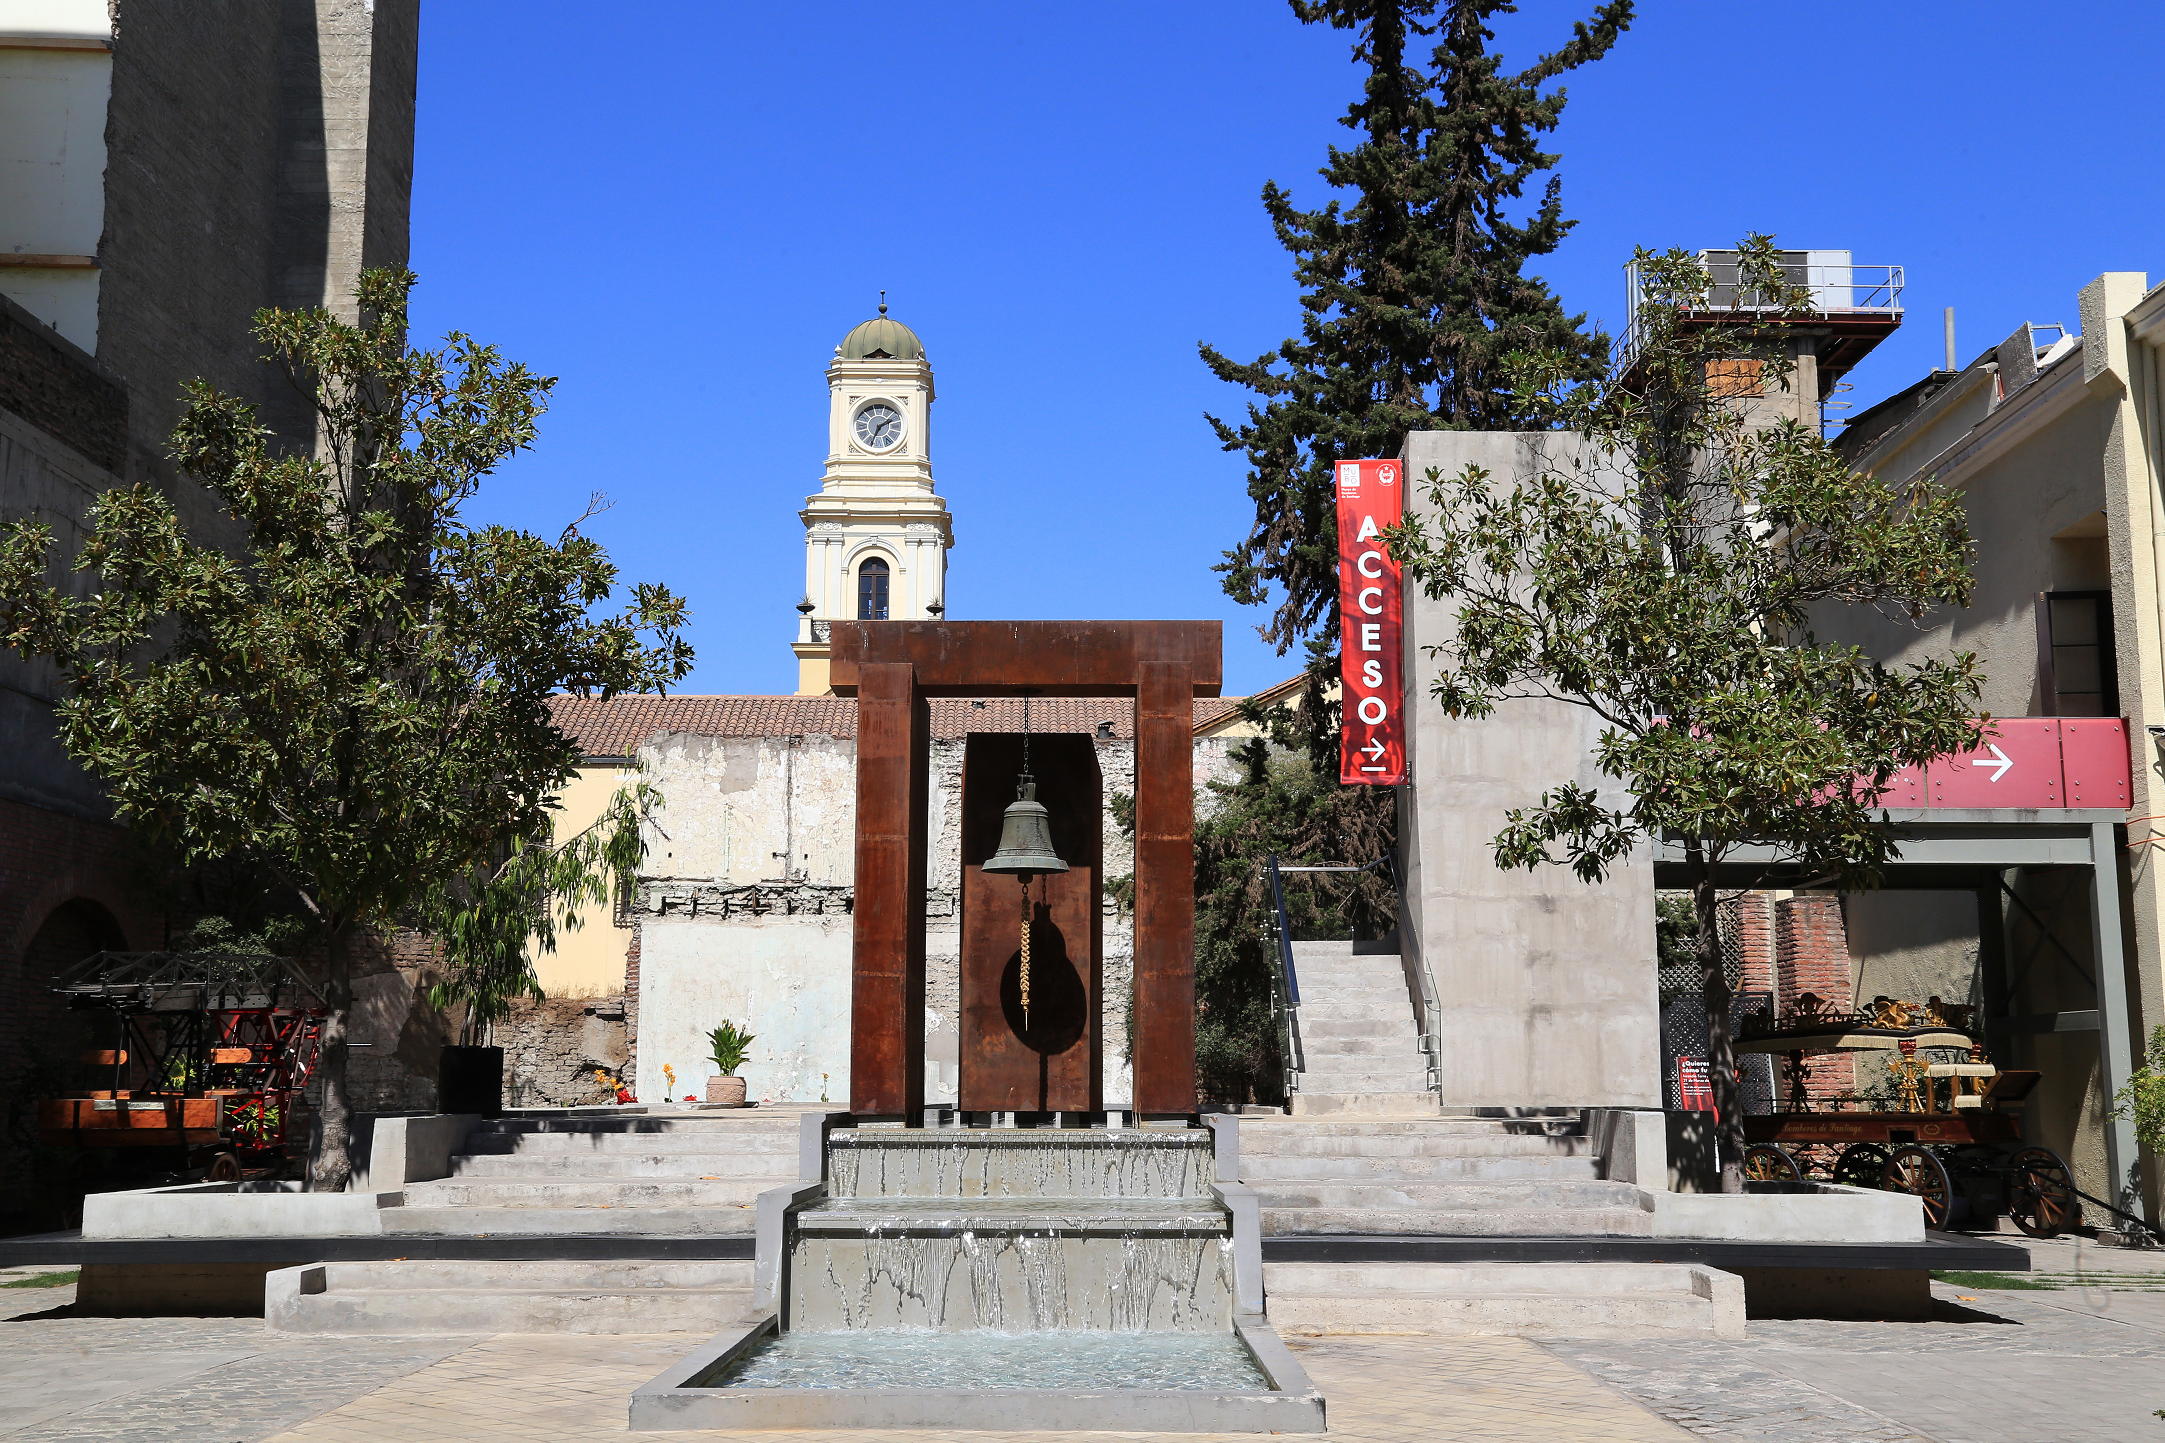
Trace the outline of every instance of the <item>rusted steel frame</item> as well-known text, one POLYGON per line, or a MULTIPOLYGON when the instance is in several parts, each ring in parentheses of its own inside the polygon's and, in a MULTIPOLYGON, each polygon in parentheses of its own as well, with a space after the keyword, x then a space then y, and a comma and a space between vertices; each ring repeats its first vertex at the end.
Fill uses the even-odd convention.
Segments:
POLYGON ((1140 665, 1136 728, 1134 1011, 1134 1107, 1142 1114, 1188 1114, 1197 1110, 1194 1059, 1192 705, 1194 674, 1186 663, 1150 661, 1140 665))
POLYGON ((907 663, 915 668, 919 694, 926 697, 1010 697, 1014 696, 1121 697, 1135 695, 1140 668, 1149 664, 1179 664, 1190 669, 1191 696, 1219 696, 1222 684, 1222 623, 1215 621, 993 621, 937 623, 914 621, 835 621, 831 631, 830 683, 837 695, 857 695, 863 672, 876 665, 907 663))
POLYGON ((883 663, 863 668, 858 699, 856 833, 851 1034, 851 1111, 863 1116, 900 1117, 913 1124, 922 1120, 925 966, 925 864, 929 787, 929 707, 916 688, 913 668, 907 663, 883 663))

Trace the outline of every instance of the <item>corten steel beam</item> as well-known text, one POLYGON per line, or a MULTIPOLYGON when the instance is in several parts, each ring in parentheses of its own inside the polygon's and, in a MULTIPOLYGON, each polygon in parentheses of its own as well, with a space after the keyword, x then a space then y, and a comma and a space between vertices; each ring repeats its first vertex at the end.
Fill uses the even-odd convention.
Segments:
POLYGON ((929 708, 915 686, 913 668, 906 662, 863 667, 858 705, 856 831, 851 1050, 851 1109, 855 1114, 921 1120, 923 1101, 926 840, 930 741, 929 708))
POLYGON ((1134 1109, 1141 1114, 1188 1114, 1197 1110, 1194 1055, 1192 705, 1194 674, 1186 662, 1142 662, 1140 669, 1136 722, 1134 998, 1133 1071, 1134 1109))
POLYGON ((919 694, 926 697, 1012 697, 1026 694, 1071 697, 1122 697, 1135 695, 1143 664, 1185 664, 1191 672, 1191 696, 1219 696, 1222 684, 1222 623, 1215 621, 995 621, 938 623, 914 621, 834 621, 831 628, 830 686, 838 696, 857 696, 863 672, 872 666, 907 662, 915 668, 919 694))

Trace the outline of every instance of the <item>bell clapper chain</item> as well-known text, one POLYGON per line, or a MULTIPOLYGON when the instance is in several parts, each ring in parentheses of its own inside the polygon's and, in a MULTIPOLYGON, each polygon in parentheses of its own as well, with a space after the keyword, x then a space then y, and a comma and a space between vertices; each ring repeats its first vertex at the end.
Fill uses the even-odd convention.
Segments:
MULTIPOLYGON (((1028 872, 1018 873, 1022 888, 1022 905, 1019 972, 1020 998, 1026 1033, 1030 1025, 1030 963, 1031 903, 1029 891, 1031 877, 1028 872)), ((1023 696, 1023 763, 1017 791, 1018 800, 1024 796, 1024 785, 1032 779, 1030 760, 1030 734, 1029 695, 1023 696)))
POLYGON ((1022 906, 1019 979, 1021 1004, 1026 1033, 1030 1026, 1030 982, 1031 902, 1029 891, 1030 875, 1025 873, 1020 875, 1022 886, 1022 906))

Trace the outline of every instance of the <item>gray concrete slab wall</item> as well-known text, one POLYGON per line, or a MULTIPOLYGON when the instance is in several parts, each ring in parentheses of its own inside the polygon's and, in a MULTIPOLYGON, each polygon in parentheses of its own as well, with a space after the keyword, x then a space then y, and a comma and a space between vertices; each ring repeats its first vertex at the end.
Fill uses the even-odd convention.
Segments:
MULTIPOLYGON (((1591 712, 1552 700, 1509 701, 1484 721, 1453 720, 1427 696, 1439 662, 1422 650, 1450 640, 1457 608, 1408 588, 1405 607, 1409 782, 1401 794, 1401 844, 1408 860, 1408 917, 1435 982, 1441 1008, 1440 1101, 1445 1107, 1661 1106, 1653 873, 1645 856, 1621 864, 1606 882, 1589 886, 1562 866, 1503 873, 1494 864, 1491 843, 1510 809, 1534 804, 1545 790, 1571 780, 1620 798, 1619 785, 1597 773, 1589 752, 1601 728, 1591 712)), ((1504 486, 1571 459, 1575 438, 1555 434, 1416 433, 1405 448, 1408 514, 1434 515, 1423 478, 1430 467, 1447 478, 1476 462, 1504 486)))

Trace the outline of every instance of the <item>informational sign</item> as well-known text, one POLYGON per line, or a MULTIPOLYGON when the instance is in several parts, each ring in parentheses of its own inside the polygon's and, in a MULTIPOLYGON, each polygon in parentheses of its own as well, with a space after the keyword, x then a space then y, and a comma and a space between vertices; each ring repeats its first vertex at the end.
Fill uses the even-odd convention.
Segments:
POLYGON ((1380 534, 1402 519, 1401 464, 1390 459, 1337 462, 1337 526, 1340 552, 1343 731, 1340 780, 1346 784, 1400 785, 1405 779, 1401 567, 1390 556, 1380 534))
POLYGON ((1713 1112, 1717 1124, 1719 1120, 1706 1060, 1677 1056, 1676 1061, 1679 1110, 1713 1112))

